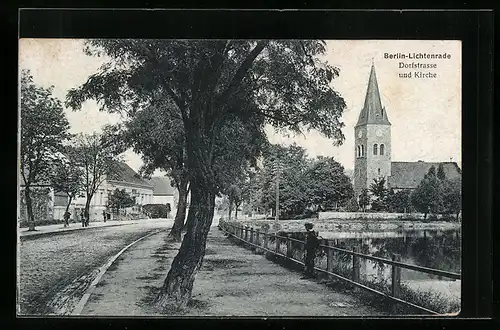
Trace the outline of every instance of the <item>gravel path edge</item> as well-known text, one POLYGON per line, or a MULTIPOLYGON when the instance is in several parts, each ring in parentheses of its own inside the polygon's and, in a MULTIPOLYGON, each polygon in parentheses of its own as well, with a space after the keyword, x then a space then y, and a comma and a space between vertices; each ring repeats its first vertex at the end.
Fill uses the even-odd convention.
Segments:
POLYGON ((87 302, 90 297, 96 286, 99 282, 108 269, 115 261, 122 254, 128 249, 132 246, 140 241, 153 235, 157 234, 166 230, 167 229, 160 229, 141 237, 128 245, 121 250, 115 255, 108 260, 108 262, 99 268, 99 273, 86 290, 83 296, 80 300, 77 305, 72 312, 71 315, 80 315, 87 302))

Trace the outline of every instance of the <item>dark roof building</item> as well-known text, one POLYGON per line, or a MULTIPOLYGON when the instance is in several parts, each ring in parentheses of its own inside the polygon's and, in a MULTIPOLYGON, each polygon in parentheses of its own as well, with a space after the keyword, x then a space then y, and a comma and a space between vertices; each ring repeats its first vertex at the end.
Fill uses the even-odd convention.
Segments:
POLYGON ((437 172, 439 165, 442 164, 446 178, 453 179, 461 177, 461 170, 456 162, 444 162, 442 163, 417 161, 419 162, 391 162, 391 175, 388 179, 387 183, 389 188, 398 189, 415 189, 433 165, 437 172))
POLYGON ((125 183, 139 186, 149 188, 154 187, 144 179, 129 166, 123 162, 117 162, 117 169, 113 173, 108 176, 108 181, 122 182, 125 183))
POLYGON ((149 180, 149 184, 153 186, 153 195, 156 196, 173 196, 175 191, 171 184, 171 180, 167 177, 163 176, 164 177, 153 177, 149 180))

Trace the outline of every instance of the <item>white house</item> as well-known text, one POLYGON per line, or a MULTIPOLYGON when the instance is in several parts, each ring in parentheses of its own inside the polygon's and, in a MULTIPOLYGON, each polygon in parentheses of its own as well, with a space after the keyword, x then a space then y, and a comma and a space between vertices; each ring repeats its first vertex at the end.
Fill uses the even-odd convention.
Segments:
MULTIPOLYGON (((149 182, 153 187, 153 204, 170 204, 171 211, 170 214, 174 218, 177 211, 177 207, 179 198, 179 194, 177 189, 173 185, 171 179, 166 176, 160 176, 156 177, 152 177, 149 182)), ((187 210, 189 209, 190 195, 188 192, 187 201, 187 210)))
MULTIPOLYGON (((89 211, 90 221, 101 221, 103 218, 103 211, 107 210, 108 197, 116 189, 120 190, 124 189, 131 197, 135 197, 136 202, 136 206, 126 209, 127 213, 140 213, 141 206, 147 204, 151 204, 153 200, 153 187, 123 161, 118 164, 118 169, 114 174, 110 176, 102 183, 92 199, 89 211)), ((80 215, 84 209, 86 200, 85 197, 78 197, 72 203, 70 209, 73 219, 78 220, 80 215)))

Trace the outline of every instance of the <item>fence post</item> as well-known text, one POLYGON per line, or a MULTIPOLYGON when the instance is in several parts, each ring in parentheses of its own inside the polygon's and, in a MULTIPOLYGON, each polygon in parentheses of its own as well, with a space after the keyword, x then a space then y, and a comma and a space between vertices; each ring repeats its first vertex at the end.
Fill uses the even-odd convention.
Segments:
POLYGON ((268 230, 269 229, 265 228, 264 233, 264 248, 267 249, 268 249, 268 230))
POLYGON ((249 240, 248 239, 248 228, 250 227, 246 226, 245 225, 244 234, 245 232, 244 237, 245 241, 249 240))
POLYGON ((279 238, 277 233, 274 234, 275 240, 275 250, 276 254, 279 254, 280 252, 280 248, 279 250, 280 244, 279 238))
MULTIPOLYGON (((252 226, 250 229, 250 243, 252 243, 253 245, 254 241, 254 229, 252 226)), ((254 247, 251 245, 249 246, 251 250, 254 250, 254 247)))
MULTIPOLYGON (((256 229, 255 242, 256 245, 259 246, 260 246, 260 229, 256 229)), ((256 252, 259 253, 260 251, 260 249, 258 248, 256 248, 256 252)))
MULTIPOLYGON (((392 296, 394 297, 398 297, 400 292, 401 274, 401 268, 397 266, 393 265, 392 266, 392 286, 391 284, 392 290, 392 296)), ((393 253, 392 256, 392 261, 397 261, 398 263, 401 259, 401 257, 399 254, 393 253)))
MULTIPOLYGON (((327 271, 329 272, 333 272, 333 253, 334 251, 332 247, 333 246, 333 242, 329 240, 327 240, 327 247, 328 245, 327 254, 327 271)), ((330 274, 328 277, 331 278, 330 274)))
POLYGON ((238 228, 238 235, 240 239, 243 239, 244 236, 243 231, 243 227, 241 224, 238 228))
MULTIPOLYGON (((359 282, 360 268, 359 258, 357 255, 353 255, 353 263, 352 280, 356 282, 359 282)), ((352 251, 357 253, 359 252, 359 248, 360 247, 356 246, 352 248, 352 251)))
POLYGON ((291 234, 287 234, 286 241, 287 250, 286 251, 286 256, 289 258, 293 258, 293 248, 292 243, 294 242, 289 238, 291 238, 291 234))

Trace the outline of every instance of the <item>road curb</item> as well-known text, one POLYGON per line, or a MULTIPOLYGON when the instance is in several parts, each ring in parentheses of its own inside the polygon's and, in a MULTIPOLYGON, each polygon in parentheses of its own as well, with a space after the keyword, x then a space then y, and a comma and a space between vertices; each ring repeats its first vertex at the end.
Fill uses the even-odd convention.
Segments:
POLYGON ((108 260, 108 262, 99 268, 99 272, 97 276, 86 290, 83 296, 78 303, 76 307, 72 311, 71 315, 80 315, 88 300, 95 289, 96 286, 99 282, 108 269, 116 260, 122 254, 129 248, 140 241, 150 236, 157 234, 168 229, 160 229, 141 237, 128 245, 121 250, 115 255, 108 260))
POLYGON ((102 228, 106 228, 120 226, 128 225, 137 224, 137 222, 132 222, 134 223, 124 223, 108 225, 104 226, 90 227, 84 227, 72 228, 64 230, 55 231, 49 232, 44 232, 27 235, 19 235, 20 240, 28 240, 35 239, 52 235, 58 235, 72 233, 76 231, 83 230, 95 229, 102 228))

